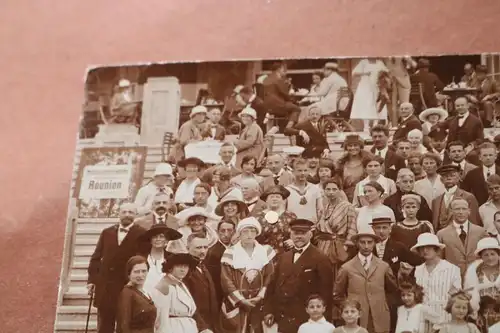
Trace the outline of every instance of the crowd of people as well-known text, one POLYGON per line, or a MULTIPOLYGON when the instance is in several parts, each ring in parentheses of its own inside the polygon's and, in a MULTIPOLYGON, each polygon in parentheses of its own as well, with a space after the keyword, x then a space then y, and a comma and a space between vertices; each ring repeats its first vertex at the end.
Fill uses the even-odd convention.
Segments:
MULTIPOLYGON (((219 164, 210 164, 194 156, 185 156, 185 145, 207 139, 224 141, 224 127, 219 124, 220 110, 197 106, 192 109, 190 120, 181 126, 173 159, 157 166, 152 181, 139 190, 134 202, 120 205, 120 224, 103 229, 89 265, 88 287, 98 311, 98 333, 123 332, 159 333, 300 332, 371 333, 500 332, 500 168, 497 164, 500 137, 485 140, 482 121, 471 110, 472 104, 466 96, 454 100, 456 115, 450 116, 443 108, 429 107, 418 114, 402 89, 396 88, 395 103, 381 96, 383 86, 367 74, 388 68, 384 63, 414 65, 410 57, 385 61, 367 60, 359 64, 359 75, 366 75, 358 94, 374 93, 371 100, 377 115, 389 105, 397 105, 398 126, 392 136, 384 119, 367 118, 368 124, 373 146, 368 149, 359 134, 347 133, 343 145, 344 153, 337 159, 328 143, 325 117, 337 104, 322 98, 307 107, 307 119, 299 121, 300 107, 289 95, 281 63, 263 82, 264 96, 262 100, 248 86, 235 89, 236 99, 244 106, 239 116, 243 128, 238 140, 221 144, 219 164), (276 117, 286 116, 279 130, 296 138, 296 144, 277 154, 269 151, 263 140, 277 131, 264 133, 265 122, 274 111, 276 117), (268 109, 270 93, 274 106, 268 109)), ((335 63, 329 63, 315 91, 334 91, 343 84, 339 78, 328 78, 335 73, 335 63)))

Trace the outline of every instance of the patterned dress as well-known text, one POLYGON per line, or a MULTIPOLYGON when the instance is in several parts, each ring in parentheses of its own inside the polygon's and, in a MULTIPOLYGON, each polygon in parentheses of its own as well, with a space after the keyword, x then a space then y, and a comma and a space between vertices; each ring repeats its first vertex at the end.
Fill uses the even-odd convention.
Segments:
POLYGON ((342 180, 343 186, 343 190, 347 196, 349 202, 353 202, 354 195, 355 189, 357 185, 365 176, 365 172, 363 166, 362 160, 355 160, 353 161, 347 161, 343 168, 343 175, 342 180))
POLYGON ((344 245, 354 245, 351 240, 357 232, 356 224, 357 214, 356 210, 353 205, 339 197, 332 201, 329 200, 324 202, 324 206, 320 213, 320 217, 315 236, 317 244, 317 248, 329 258, 333 265, 334 269, 334 278, 338 269, 348 258, 348 254, 344 249, 344 245))
POLYGON ((264 210, 256 217, 262 227, 262 233, 255 239, 261 244, 266 244, 272 247, 277 254, 278 255, 285 252, 284 243, 286 240, 290 239, 290 234, 289 223, 293 220, 297 218, 295 214, 285 211, 281 213, 276 223, 271 223, 266 220, 265 215, 270 210, 264 210))

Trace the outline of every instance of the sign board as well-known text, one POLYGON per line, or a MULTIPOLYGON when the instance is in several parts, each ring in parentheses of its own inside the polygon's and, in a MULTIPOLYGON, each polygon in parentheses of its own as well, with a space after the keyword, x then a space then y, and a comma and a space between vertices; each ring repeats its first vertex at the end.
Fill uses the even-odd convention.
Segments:
MULTIPOLYGON (((186 145, 184 149, 186 158, 195 157, 201 159, 203 162, 211 164, 217 164, 221 162, 219 154, 220 149, 224 142, 213 140, 206 140, 186 145)), ((231 162, 234 165, 236 158, 236 154, 231 162)))
POLYGON ((132 170, 130 164, 126 164, 124 165, 104 165, 86 166, 83 171, 83 175, 80 188, 79 199, 123 199, 128 198, 131 179, 130 175, 132 170))
POLYGON ((135 147, 101 147, 83 148, 81 154, 75 186, 74 196, 77 200, 78 217, 83 218, 104 218, 117 217, 120 204, 125 201, 134 201, 137 192, 142 185, 144 174, 145 163, 147 154, 147 147, 133 146, 135 147))

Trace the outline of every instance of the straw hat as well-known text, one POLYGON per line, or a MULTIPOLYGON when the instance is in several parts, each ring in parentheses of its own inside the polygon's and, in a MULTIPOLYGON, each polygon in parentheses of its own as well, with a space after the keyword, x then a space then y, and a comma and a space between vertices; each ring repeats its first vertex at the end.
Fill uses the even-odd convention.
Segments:
POLYGON ((161 163, 157 165, 154 172, 153 177, 157 176, 168 175, 173 175, 173 170, 170 164, 166 163, 161 163))
POLYGON ((249 210, 246 204, 241 197, 234 194, 235 193, 230 193, 222 199, 218 205, 216 207, 214 211, 216 215, 221 216, 225 215, 224 214, 223 209, 224 205, 230 202, 237 204, 239 213, 240 212, 244 212, 248 215, 249 214, 249 210))
POLYGON ((375 234, 374 230, 370 227, 369 228, 365 227, 364 229, 359 230, 357 234, 352 237, 352 242, 357 242, 358 238, 366 236, 371 237, 376 241, 374 242, 378 242, 380 241, 380 237, 375 234))
POLYGON ((444 244, 440 243, 438 238, 435 234, 429 233, 423 233, 418 236, 417 243, 410 249, 415 252, 418 248, 428 246, 434 246, 442 249, 446 248, 444 244))
POLYGON ((239 221, 236 228, 236 233, 239 234, 243 229, 251 227, 255 228, 257 231, 257 236, 261 234, 262 230, 262 227, 258 220, 254 217, 248 217, 239 221))
POLYGON ((377 218, 373 218, 371 222, 368 224, 371 225, 383 224, 385 223, 392 224, 394 223, 391 219, 390 217, 375 217, 377 218))
POLYGON ((215 219, 215 217, 208 212, 205 208, 196 206, 194 207, 190 207, 176 214, 175 216, 179 221, 181 225, 185 225, 190 218, 197 216, 201 216, 206 218, 207 219, 215 219))
POLYGON ((437 114, 440 117, 438 121, 440 122, 444 120, 448 117, 448 112, 445 110, 441 108, 433 107, 434 108, 429 108, 421 112, 419 116, 419 119, 423 122, 427 121, 427 118, 431 115, 437 114))
POLYGON ((201 105, 198 105, 192 108, 189 116, 192 118, 197 114, 207 114, 207 108, 205 106, 201 105))
POLYGON ((256 111, 252 108, 249 107, 245 107, 238 115, 239 119, 240 118, 244 115, 247 115, 253 118, 254 120, 257 119, 257 115, 256 111))
POLYGON ((479 241, 476 248, 475 253, 478 256, 480 256, 481 252, 485 250, 490 249, 500 251, 500 245, 497 239, 492 237, 487 237, 480 240, 479 241))

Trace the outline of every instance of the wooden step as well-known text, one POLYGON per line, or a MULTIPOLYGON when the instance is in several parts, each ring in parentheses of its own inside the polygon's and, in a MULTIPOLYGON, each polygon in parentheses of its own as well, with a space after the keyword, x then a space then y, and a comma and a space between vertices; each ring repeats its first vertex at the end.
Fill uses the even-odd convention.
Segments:
MULTIPOLYGON (((81 333, 85 331, 86 321, 85 319, 81 321, 80 320, 76 321, 56 321, 54 329, 54 332, 61 333, 81 333)), ((89 322, 89 327, 88 332, 93 333, 97 332, 97 322, 98 321, 94 320, 89 322)))
MULTIPOLYGON (((57 308, 57 322, 81 322, 85 323, 87 318, 88 310, 88 305, 76 305, 72 306, 64 305, 57 308)), ((89 323, 97 321, 97 309, 92 305, 90 313, 90 319, 89 323)), ((83 330, 85 327, 83 325, 83 330)))
POLYGON ((63 298, 62 305, 70 305, 77 306, 75 305, 84 306, 88 306, 90 298, 87 292, 87 289, 85 285, 81 285, 83 286, 69 286, 68 291, 64 294, 63 298))

